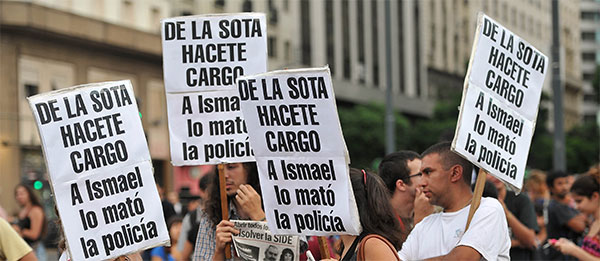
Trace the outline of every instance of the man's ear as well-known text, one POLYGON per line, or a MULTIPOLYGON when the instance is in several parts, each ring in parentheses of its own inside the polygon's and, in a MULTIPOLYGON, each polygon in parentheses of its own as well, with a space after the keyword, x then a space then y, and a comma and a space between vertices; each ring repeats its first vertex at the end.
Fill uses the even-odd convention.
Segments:
POLYGON ((405 183, 400 179, 399 178, 396 182, 396 190, 398 190, 402 192, 408 191, 407 190, 407 184, 405 183))
POLYGON ((463 169, 461 165, 457 164, 453 166, 452 165, 450 172, 450 178, 451 182, 458 182, 458 181, 462 182, 463 169))
POLYGON ((590 195, 590 199, 594 200, 592 199, 596 198, 600 198, 600 192, 593 192, 591 196, 590 195))

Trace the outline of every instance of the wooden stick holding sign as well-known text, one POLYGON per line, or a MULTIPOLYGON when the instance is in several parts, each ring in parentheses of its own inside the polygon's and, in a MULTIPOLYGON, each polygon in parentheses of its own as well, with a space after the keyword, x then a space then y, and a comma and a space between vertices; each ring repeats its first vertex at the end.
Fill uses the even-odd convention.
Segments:
POLYGON ((319 236, 318 238, 319 246, 321 257, 321 259, 329 259, 331 258, 329 248, 327 241, 327 238, 323 236, 319 236))
MULTIPOLYGON (((228 201, 226 190, 226 180, 224 170, 224 164, 218 164, 219 185, 221 204, 222 220, 229 220, 229 216, 228 201)), ((226 259, 230 259, 231 257, 231 244, 227 243, 224 252, 225 250, 225 255, 226 259)))
POLYGON ((466 225, 465 230, 466 231, 469 227, 471 221, 473 217, 475 212, 478 208, 480 204, 482 195, 485 185, 486 180, 487 172, 481 168, 480 167, 478 174, 472 200, 466 225))

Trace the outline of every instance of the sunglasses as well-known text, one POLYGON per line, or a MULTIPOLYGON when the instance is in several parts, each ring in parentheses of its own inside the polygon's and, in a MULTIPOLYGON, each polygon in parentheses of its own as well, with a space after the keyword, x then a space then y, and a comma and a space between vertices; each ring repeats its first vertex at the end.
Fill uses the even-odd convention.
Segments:
POLYGON ((413 174, 408 176, 407 179, 409 179, 413 177, 418 177, 422 176, 422 174, 420 171, 419 173, 413 174))

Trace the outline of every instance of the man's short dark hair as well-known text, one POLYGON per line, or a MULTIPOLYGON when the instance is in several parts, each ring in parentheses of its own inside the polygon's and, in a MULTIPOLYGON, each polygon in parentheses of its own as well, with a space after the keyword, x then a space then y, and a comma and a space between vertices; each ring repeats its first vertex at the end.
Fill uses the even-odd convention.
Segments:
POLYGON ((548 187, 548 189, 552 189, 554 186, 554 180, 561 178, 567 177, 569 176, 568 173, 567 173, 563 171, 553 171, 549 173, 546 178, 546 183, 548 187))
POLYGON ((394 152, 385 156, 379 165, 378 172, 379 176, 381 177, 389 191, 392 192, 395 190, 396 182, 399 179, 403 180, 403 182, 409 185, 412 183, 409 177, 410 173, 407 162, 416 159, 420 159, 419 154, 412 151, 404 150, 402 151, 394 152))
POLYGON ((448 169, 455 165, 460 165, 463 170, 462 176, 465 183, 470 186, 471 184, 471 178, 473 170, 473 166, 471 162, 465 159, 451 150, 451 142, 441 142, 431 146, 427 149, 421 154, 421 159, 430 154, 439 154, 441 159, 443 168, 447 170, 448 169))

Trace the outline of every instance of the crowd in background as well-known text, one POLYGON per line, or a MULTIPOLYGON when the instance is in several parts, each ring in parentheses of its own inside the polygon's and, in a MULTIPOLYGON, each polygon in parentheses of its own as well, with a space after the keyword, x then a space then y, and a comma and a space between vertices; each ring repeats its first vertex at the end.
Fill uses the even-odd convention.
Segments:
MULTIPOLYGON (((396 152, 386 156, 376 172, 356 169, 350 169, 350 177, 364 232, 358 236, 332 236, 328 238, 331 257, 335 259, 409 259, 419 255, 418 251, 411 253, 417 247, 416 238, 436 222, 436 216, 443 218, 446 212, 460 212, 462 208, 471 204, 470 198, 460 192, 465 185, 458 181, 456 191, 451 191, 453 171, 449 170, 448 188, 433 184, 435 170, 431 169, 431 153, 445 155, 443 150, 423 154, 407 151, 396 152), (444 191, 445 195, 435 195, 439 191, 444 191), (448 202, 455 195, 454 203, 448 202)), ((496 221, 501 227, 494 230, 501 234, 504 228, 508 231, 511 260, 600 260, 600 165, 594 165, 585 173, 573 175, 563 172, 527 171, 522 193, 518 194, 512 191, 501 181, 489 175, 484 192, 484 198, 497 198, 498 205, 492 205, 504 212, 504 220, 496 221)), ((238 233, 230 221, 221 221, 218 187, 220 182, 213 171, 199 179, 200 194, 181 198, 174 192, 164 193, 162 186, 158 188, 171 241, 171 247, 159 247, 141 252, 139 258, 146 260, 191 260, 224 259, 224 245, 231 242, 231 235, 238 233)), ((22 260, 46 260, 43 238, 47 233, 48 222, 38 198, 29 186, 20 185, 15 188, 15 199, 20 207, 19 212, 9 215, 1 208, 0 238, 1 259, 13 260, 6 255, 21 256, 22 260), (6 237, 19 235, 25 243, 18 246, 7 246, 6 237), (19 250, 7 253, 7 247, 19 250)), ((231 219, 242 219, 264 221, 265 217, 255 163, 232 163, 225 166, 226 183, 231 219)), ((308 237, 301 242, 301 260, 307 260, 306 250, 310 250, 317 260, 321 258, 316 237, 308 237)), ((478 170, 459 162, 460 179, 471 185, 474 179, 467 173, 476 174, 478 170)), ((489 259, 504 259, 501 248, 496 256, 487 256, 487 251, 473 247, 482 258, 489 259)), ((467 245, 467 232, 463 232, 461 243, 467 245)), ((471 230, 482 229, 475 220, 471 230)), ((446 251, 459 253, 455 246, 446 251)), ((446 160, 439 159, 443 166, 446 160)))

